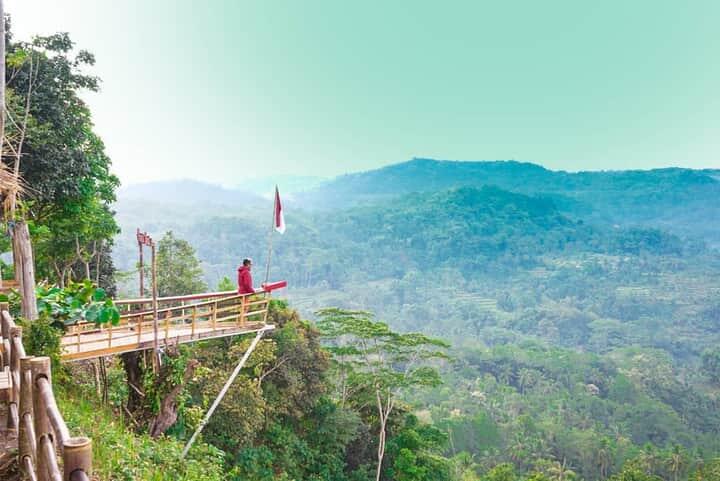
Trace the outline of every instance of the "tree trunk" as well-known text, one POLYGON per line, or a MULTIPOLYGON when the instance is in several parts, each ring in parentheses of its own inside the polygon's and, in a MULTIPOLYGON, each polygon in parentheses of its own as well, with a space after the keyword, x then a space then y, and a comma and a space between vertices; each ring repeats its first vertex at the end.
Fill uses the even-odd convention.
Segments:
POLYGON ((378 461, 376 473, 376 481, 380 481, 382 469, 382 464, 384 457, 386 437, 386 431, 387 421, 389 417, 391 408, 390 400, 388 403, 388 408, 384 409, 382 400, 379 391, 376 391, 376 396, 378 412, 379 415, 380 429, 378 440, 378 448, 377 457, 378 461))
POLYGON ((15 277, 18 282, 22 299, 21 310, 22 317, 31 321, 38 318, 37 304, 35 290, 35 279, 33 253, 29 231, 27 223, 23 220, 17 220, 13 229, 13 252, 15 268, 16 268, 15 277))
POLYGON ((95 383, 96 393, 98 398, 101 398, 102 394, 100 376, 99 372, 98 363, 92 360, 91 364, 93 371, 95 383))
POLYGON ((2 157, 4 144, 5 112, 5 73, 6 68, 5 55, 5 32, 6 30, 4 14, 4 1, 0 0, 0 23, 2 24, 2 28, 0 28, 0 73, 2 80, 0 83, 0 106, 2 107, 2 111, 0 111, 0 160, 2 157))
POLYGON ((182 383, 174 386, 170 391, 163 399, 160 406, 160 410, 158 414, 153 420, 150 426, 149 433, 151 437, 156 438, 161 435, 177 421, 177 398, 181 393, 185 385, 192 377, 196 368, 200 362, 196 360, 191 360, 187 364, 182 383))
POLYGON ((143 370, 141 365, 142 351, 133 351, 119 355, 121 359, 126 375, 126 379, 128 384, 128 391, 127 410, 134 415, 138 410, 142 409, 143 400, 139 390, 142 385, 143 370))
POLYGON ((376 481, 380 481, 381 477, 382 469, 382 464, 384 457, 386 434, 386 420, 381 416, 380 422, 381 426, 379 435, 378 454, 378 461, 376 473, 376 481))

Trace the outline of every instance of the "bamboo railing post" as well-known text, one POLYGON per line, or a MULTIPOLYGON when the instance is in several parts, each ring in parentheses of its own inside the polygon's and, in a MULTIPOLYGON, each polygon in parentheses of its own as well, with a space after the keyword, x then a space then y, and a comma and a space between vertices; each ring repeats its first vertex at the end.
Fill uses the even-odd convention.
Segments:
POLYGON ((169 331, 169 322, 171 315, 172 310, 168 310, 165 314, 164 326, 164 330, 165 346, 167 347, 168 343, 169 331))
POLYGON ((16 338, 22 339, 22 328, 15 326, 10 328, 10 342, 11 346, 10 353, 10 374, 11 388, 9 392, 9 399, 8 405, 9 409, 7 421, 7 428, 15 430, 18 429, 13 414, 12 416, 13 404, 17 410, 20 393, 20 386, 17 382, 20 376, 20 361, 19 354, 14 347, 16 338))
MULTIPOLYGON (((10 339, 3 334, 2 337, 3 346, 3 350, 5 354, 3 357, 3 364, 2 368, 10 367, 10 362, 11 350, 10 339)), ((3 323, 4 325, 4 320, 3 323)))
POLYGON ((247 309, 248 296, 243 296, 241 299, 241 310, 239 318, 240 322, 239 323, 240 327, 243 327, 245 325, 246 307, 247 309))
POLYGON ((197 307, 193 305, 192 309, 191 320, 191 337, 194 337, 195 333, 196 324, 197 312, 197 307))
POLYGON ((9 367, 10 365, 10 328, 8 320, 2 313, 9 309, 9 304, 3 301, 0 305, 0 335, 2 338, 4 349, 3 363, 0 368, 9 367))
POLYGON ((137 316, 137 329, 138 341, 138 345, 141 341, 142 331, 143 320, 143 316, 141 316, 143 315, 137 316))
POLYGON ((213 330, 215 330, 216 326, 218 303, 216 300, 212 305, 212 310, 211 325, 213 330))
POLYGON ((74 325, 77 336, 77 352, 79 353, 81 349, 81 342, 80 329, 78 325, 76 323, 75 327, 74 325))
MULTIPOLYGON (((5 344, 3 339, 0 334, 0 371, 4 371, 5 362, 5 358, 10 354, 5 351, 5 344)), ((8 391, 4 390, 0 392, 0 402, 9 402, 9 396, 8 391)))
MULTIPOLYGON (((37 391, 37 382, 39 378, 44 377, 51 382, 51 365, 49 357, 35 357, 30 362, 32 377, 33 403, 33 413, 35 434, 37 440, 36 445, 40 450, 45 439, 52 440, 52 432, 50 423, 42 398, 37 391)), ((38 481, 49 481, 48 467, 44 457, 39 452, 36 458, 36 463, 37 477, 38 481)))
POLYGON ((74 479, 73 475, 79 471, 85 473, 88 479, 92 476, 92 444, 90 439, 85 437, 76 437, 68 439, 64 444, 63 457, 64 472, 63 481, 71 481, 74 479))
MULTIPOLYGON (((32 424, 33 418, 33 391, 31 367, 31 361, 34 357, 23 357, 20 361, 20 376, 21 380, 20 391, 19 418, 19 430, 18 441, 20 468, 25 471, 26 464, 24 458, 29 458, 33 467, 35 464, 36 454, 35 435, 34 428, 32 424)), ((29 473, 24 472, 25 477, 29 477, 29 473)))
POLYGON ((270 292, 266 292, 264 297, 266 302, 265 301, 264 308, 265 310, 263 318, 263 325, 266 325, 269 312, 269 307, 271 299, 271 294, 270 292))

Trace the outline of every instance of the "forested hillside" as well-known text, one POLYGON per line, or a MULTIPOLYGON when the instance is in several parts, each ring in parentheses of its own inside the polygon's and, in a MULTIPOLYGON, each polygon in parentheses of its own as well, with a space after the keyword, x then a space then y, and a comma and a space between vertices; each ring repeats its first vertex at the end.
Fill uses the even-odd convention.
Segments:
MULTIPOLYGON (((442 429, 449 438, 443 454, 454 458, 455 479, 514 479, 509 472, 540 473, 559 479, 605 479, 620 471, 653 473, 667 480, 691 477, 720 451, 717 377, 720 310, 720 258, 709 223, 719 206, 712 200, 719 187, 714 172, 671 169, 657 171, 570 174, 553 172, 531 164, 435 162, 418 160, 373 172, 339 178, 287 207, 288 233, 275 238, 272 277, 289 279, 288 300, 308 318, 319 308, 333 306, 374 311, 400 331, 419 331, 451 341, 453 362, 442 368, 444 384, 410 402, 417 416, 442 429), (302 210, 311 196, 327 196, 330 191, 338 195, 321 210, 302 210), (677 216, 678 212, 693 213, 693 220, 677 216)), ((171 229, 194 245, 211 286, 224 276, 232 277, 239 260, 250 254, 263 266, 268 226, 258 209, 213 210, 204 217, 166 223, 155 217, 157 231, 171 229)), ((120 219, 133 211, 120 201, 120 219)), ((117 260, 132 270, 132 257, 117 260)))
POLYGON ((679 233, 700 236, 717 245, 720 241, 720 231, 717 227, 720 216, 720 173, 716 170, 696 170, 672 168, 643 171, 569 172, 548 170, 536 164, 511 161, 474 162, 441 161, 429 159, 416 159, 373 171, 342 176, 302 195, 299 199, 305 207, 322 208, 357 205, 361 203, 384 201, 410 192, 435 191, 464 186, 492 185, 515 192, 551 197, 563 212, 602 224, 634 225, 638 224, 666 229, 679 233))

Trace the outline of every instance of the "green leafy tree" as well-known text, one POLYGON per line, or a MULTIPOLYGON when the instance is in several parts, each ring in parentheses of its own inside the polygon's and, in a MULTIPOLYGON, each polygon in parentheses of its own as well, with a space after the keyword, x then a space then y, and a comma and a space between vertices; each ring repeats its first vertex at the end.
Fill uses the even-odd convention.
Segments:
POLYGON ((342 383, 358 396, 364 398, 359 402, 375 404, 378 425, 378 435, 376 481, 380 481, 385 453, 388 421, 398 401, 400 394, 404 389, 437 386, 441 381, 437 369, 430 365, 430 361, 446 358, 445 349, 450 346, 443 341, 415 333, 400 334, 391 330, 386 323, 374 320, 371 313, 330 308, 319 311, 318 327, 329 342, 328 350, 332 353, 342 383))
POLYGON ((225 276, 218 282, 217 289, 219 291, 229 291, 236 290, 237 286, 229 277, 225 276))
POLYGON ((157 278, 158 292, 160 296, 170 296, 199 293, 207 290, 207 285, 203 279, 203 273, 194 249, 187 241, 176 237, 172 231, 167 231, 158 244, 157 261, 157 278))
POLYGON ((74 44, 66 33, 37 37, 30 42, 16 42, 8 35, 7 57, 8 115, 12 120, 9 135, 14 138, 16 154, 8 161, 12 168, 21 175, 31 194, 19 203, 17 216, 27 219, 33 239, 38 276, 56 280, 62 288, 68 280, 93 279, 107 289, 113 291, 112 276, 102 275, 100 270, 113 269, 108 249, 119 230, 110 207, 115 198, 115 191, 119 184, 118 178, 110 173, 110 162, 100 138, 94 133, 89 109, 80 96, 82 91, 98 91, 98 78, 82 72, 95 63, 93 55, 83 50, 75 52, 74 44))
POLYGON ((441 455, 447 443, 447 435, 434 426, 420 423, 415 415, 406 415, 402 427, 399 432, 391 437, 388 442, 387 455, 392 460, 392 465, 386 469, 386 478, 398 481, 450 481, 452 471, 452 463, 441 455))
POLYGON ((720 348, 710 348, 703 351, 701 358, 703 371, 713 383, 720 386, 720 348))
POLYGON ((503 463, 496 466, 489 471, 486 475, 482 477, 482 481, 518 481, 518 477, 513 465, 508 463, 503 463))
POLYGON ((638 467, 630 465, 631 466, 624 467, 621 472, 611 477, 609 481, 663 481, 661 477, 651 474, 647 473, 638 467))

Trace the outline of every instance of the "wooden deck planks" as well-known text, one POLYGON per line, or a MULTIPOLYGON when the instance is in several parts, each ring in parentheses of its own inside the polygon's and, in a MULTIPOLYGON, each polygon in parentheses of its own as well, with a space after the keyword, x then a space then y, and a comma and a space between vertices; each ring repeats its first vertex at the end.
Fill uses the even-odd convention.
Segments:
MULTIPOLYGON (((153 348, 154 334, 152 330, 147 331, 143 330, 138 339, 137 335, 128 336, 128 329, 115 331, 93 332, 85 334, 80 334, 80 345, 78 351, 78 334, 69 334, 63 337, 62 342, 63 353, 62 360, 74 361, 139 350, 149 349, 153 348)), ((175 325, 169 327, 167 339, 167 344, 187 343, 207 339, 232 336, 273 328, 263 323, 248 323, 243 326, 239 326, 235 323, 219 324, 215 327, 209 326, 195 326, 194 331, 191 324, 175 325)), ((166 339, 161 319, 159 326, 158 338, 160 346, 166 346, 166 339)))

